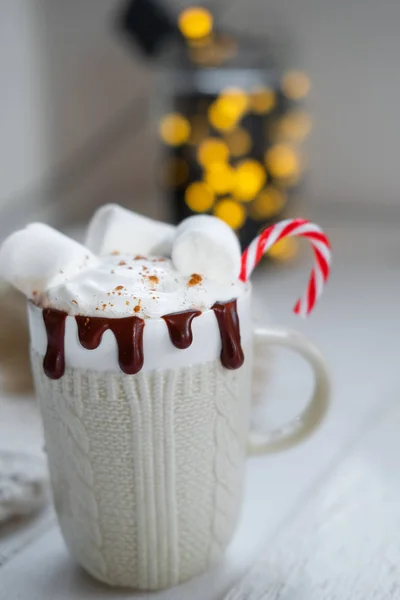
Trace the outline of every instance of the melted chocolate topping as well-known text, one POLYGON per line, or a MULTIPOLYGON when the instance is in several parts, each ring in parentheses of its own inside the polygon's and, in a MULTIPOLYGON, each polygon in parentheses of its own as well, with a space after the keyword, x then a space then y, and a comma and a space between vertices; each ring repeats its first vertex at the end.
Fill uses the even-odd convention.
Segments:
MULTIPOLYGON (((144 361, 143 352, 143 342, 144 320, 136 316, 119 318, 109 318, 76 316, 79 340, 83 347, 90 350, 95 349, 100 345, 104 332, 109 329, 113 332, 117 342, 118 350, 118 360, 121 370, 127 374, 136 374, 141 370, 144 361)), ((237 369, 244 363, 244 356, 240 341, 240 326, 238 317, 236 299, 226 303, 215 303, 212 309, 215 314, 218 324, 222 341, 221 360, 224 367, 228 369, 237 369)), ((65 366, 64 343, 65 333, 66 313, 55 309, 43 309, 43 317, 47 335, 47 349, 43 363, 44 371, 50 379, 59 379, 64 374, 65 366)), ((201 314, 201 311, 191 310, 183 312, 166 315, 162 317, 167 325, 170 338, 174 346, 180 349, 187 349, 193 341, 192 328, 192 320, 201 314)))
POLYGON ((222 345, 221 354, 221 362, 224 367, 228 369, 238 369, 244 362, 244 354, 241 345, 240 326, 237 311, 237 299, 224 303, 215 303, 212 308, 217 319, 220 332, 222 345))
POLYGON ((43 368, 46 375, 52 379, 58 379, 63 376, 65 367, 64 341, 65 333, 65 325, 67 314, 61 311, 53 309, 43 309, 43 318, 47 335, 47 350, 43 362, 43 368))
POLYGON ((78 334, 81 345, 89 350, 96 349, 100 344, 103 335, 106 330, 110 329, 113 333, 116 339, 118 348, 118 362, 122 371, 127 374, 135 374, 141 370, 144 361, 143 352, 143 340, 144 320, 138 317, 110 318, 75 316, 78 328, 78 334))
POLYGON ((201 314, 201 311, 192 310, 169 314, 162 317, 165 321, 167 325, 170 339, 174 346, 179 349, 186 349, 191 345, 193 340, 192 327, 192 323, 193 319, 201 314))

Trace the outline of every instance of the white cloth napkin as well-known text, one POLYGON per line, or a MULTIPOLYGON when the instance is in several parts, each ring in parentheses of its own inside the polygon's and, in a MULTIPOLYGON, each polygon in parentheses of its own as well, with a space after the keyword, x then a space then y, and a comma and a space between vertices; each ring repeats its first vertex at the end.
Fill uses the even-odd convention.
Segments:
POLYGON ((43 462, 35 457, 25 454, 7 451, 0 451, 0 526, 5 522, 11 519, 29 515, 39 510, 45 504, 47 493, 47 471, 43 462))

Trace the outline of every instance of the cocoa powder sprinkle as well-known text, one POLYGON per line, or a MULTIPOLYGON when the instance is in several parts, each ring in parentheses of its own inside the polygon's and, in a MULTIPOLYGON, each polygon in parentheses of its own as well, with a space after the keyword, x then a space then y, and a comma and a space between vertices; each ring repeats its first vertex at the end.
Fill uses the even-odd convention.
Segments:
POLYGON ((123 289, 125 287, 122 285, 120 285, 114 288, 116 289, 114 290, 118 291, 123 289))
POLYGON ((194 273, 193 273, 190 278, 188 282, 188 286, 193 286, 197 285, 201 283, 203 278, 202 277, 201 275, 194 273))
POLYGON ((159 283, 159 278, 155 275, 150 275, 149 277, 148 275, 148 279, 153 283, 157 283, 155 284, 159 283))

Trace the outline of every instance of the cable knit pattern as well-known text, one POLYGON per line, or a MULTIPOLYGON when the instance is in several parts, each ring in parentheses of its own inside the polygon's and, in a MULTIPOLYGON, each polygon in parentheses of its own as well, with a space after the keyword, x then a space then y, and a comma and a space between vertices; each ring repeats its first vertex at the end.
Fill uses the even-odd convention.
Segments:
POLYGON ((177 369, 152 371, 130 376, 119 373, 103 373, 67 368, 64 377, 57 381, 47 379, 42 368, 42 357, 32 350, 32 361, 37 392, 41 405, 55 503, 65 541, 74 556, 94 576, 110 584, 153 590, 173 586, 202 572, 219 559, 234 533, 240 512, 245 454, 249 421, 251 378, 251 343, 245 349, 247 359, 241 369, 232 371, 223 368, 219 360, 177 369))
MULTIPOLYGON (((210 546, 209 563, 214 564, 221 556, 232 536, 232 524, 237 522, 241 505, 241 484, 244 473, 243 446, 247 442, 250 405, 242 401, 249 393, 249 380, 243 376, 243 372, 237 370, 232 372, 230 377, 216 378, 216 398, 217 417, 215 425, 216 450, 215 455, 214 472, 216 480, 214 503, 213 536, 210 546)), ((246 355, 247 361, 243 369, 248 369, 252 362, 249 348, 246 355)))
POLYGON ((89 439, 84 420, 85 406, 82 398, 83 382, 73 373, 68 377, 55 382, 48 379, 43 372, 42 357, 32 357, 33 371, 40 401, 44 425, 46 448, 49 458, 49 466, 53 489, 54 502, 67 545, 75 554, 83 566, 95 576, 101 579, 108 579, 107 567, 102 548, 103 542, 99 524, 99 506, 94 491, 94 475, 91 461, 89 439))

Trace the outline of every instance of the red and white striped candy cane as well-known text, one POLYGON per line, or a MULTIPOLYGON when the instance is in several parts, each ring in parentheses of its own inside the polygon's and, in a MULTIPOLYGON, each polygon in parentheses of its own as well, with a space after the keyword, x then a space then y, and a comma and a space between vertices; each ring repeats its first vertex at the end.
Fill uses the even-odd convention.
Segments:
POLYGON ((310 240, 314 253, 315 261, 305 293, 296 303, 293 309, 295 313, 303 317, 307 316, 312 310, 323 289, 325 283, 329 277, 331 256, 329 240, 322 230, 315 224, 303 219, 287 219, 267 228, 251 242, 242 255, 240 280, 247 281, 263 255, 278 241, 286 237, 302 237, 310 240))

